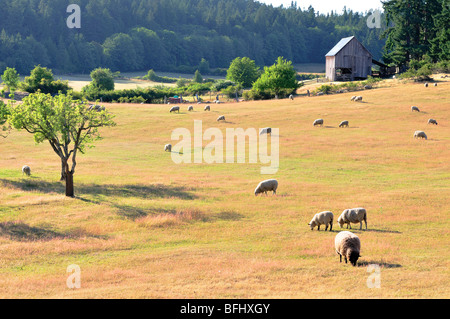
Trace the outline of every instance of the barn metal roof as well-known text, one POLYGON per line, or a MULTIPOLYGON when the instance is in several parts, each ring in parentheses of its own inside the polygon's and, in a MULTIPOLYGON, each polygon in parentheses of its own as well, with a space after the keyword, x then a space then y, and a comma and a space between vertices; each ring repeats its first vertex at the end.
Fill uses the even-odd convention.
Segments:
POLYGON ((356 37, 352 36, 351 37, 343 38, 325 55, 328 56, 334 56, 344 47, 354 38, 356 37))

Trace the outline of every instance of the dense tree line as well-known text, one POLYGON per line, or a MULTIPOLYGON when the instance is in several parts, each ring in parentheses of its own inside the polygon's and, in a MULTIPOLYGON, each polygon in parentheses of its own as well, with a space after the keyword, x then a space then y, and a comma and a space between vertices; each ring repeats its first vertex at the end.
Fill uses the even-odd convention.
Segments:
POLYGON ((67 0, 0 0, 1 15, 0 24, 0 72, 9 67, 13 67, 21 74, 26 74, 36 65, 52 68, 56 72, 77 72, 88 73, 98 67, 109 68, 113 71, 170 70, 194 72, 198 67, 217 68, 228 68, 233 58, 246 56, 255 61, 258 66, 271 65, 280 55, 294 63, 324 62, 324 55, 343 37, 354 35, 373 53, 375 58, 380 58, 385 41, 379 38, 384 30, 366 27, 367 15, 346 10, 338 14, 319 14, 311 7, 303 11, 294 3, 288 8, 270 6, 251 0, 74 0, 69 3, 79 4, 81 9, 81 29, 69 29, 65 23, 69 15, 66 11, 68 4, 67 0))

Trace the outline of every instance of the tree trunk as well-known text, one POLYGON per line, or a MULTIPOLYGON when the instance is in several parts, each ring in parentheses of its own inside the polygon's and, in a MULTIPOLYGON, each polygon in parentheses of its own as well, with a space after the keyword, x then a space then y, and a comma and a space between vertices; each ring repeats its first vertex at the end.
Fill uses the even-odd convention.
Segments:
POLYGON ((66 187, 66 196, 69 197, 74 197, 74 190, 73 173, 71 172, 67 172, 65 173, 66 187))

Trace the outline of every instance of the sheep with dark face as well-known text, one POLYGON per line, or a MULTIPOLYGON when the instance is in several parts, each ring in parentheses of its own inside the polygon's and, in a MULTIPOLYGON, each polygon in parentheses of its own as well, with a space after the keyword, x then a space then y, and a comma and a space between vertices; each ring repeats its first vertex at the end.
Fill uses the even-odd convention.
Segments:
POLYGON ((291 94, 289 97, 290 100, 294 100, 294 96, 291 94))
POLYGON ((269 127, 261 129, 259 135, 267 134, 271 134, 272 129, 269 127))
POLYGON ((342 231, 337 234, 335 238, 335 249, 336 253, 340 256, 340 262, 342 262, 342 257, 344 257, 345 263, 349 260, 352 265, 356 267, 357 260, 359 259, 360 255, 361 244, 358 236, 348 231, 342 231))
POLYGON ((278 184, 277 180, 273 179, 268 179, 270 180, 266 180, 259 183, 254 192, 255 196, 256 196, 259 194, 264 193, 267 195, 268 190, 269 191, 273 191, 273 196, 274 194, 275 196, 278 185, 278 184))
POLYGON ((225 121, 225 116, 223 115, 221 116, 220 116, 217 118, 217 122, 222 121, 226 122, 225 121))
POLYGON ((164 151, 167 152, 171 152, 172 148, 172 145, 170 144, 166 144, 164 148, 164 151))
POLYGON ((438 125, 437 121, 434 119, 429 119, 428 122, 428 124, 438 125))
POLYGON ((411 112, 415 112, 413 111, 417 112, 420 112, 419 108, 416 106, 411 106, 411 112))
POLYGON ((339 127, 349 127, 349 122, 347 121, 342 121, 339 125, 339 127))
POLYGON ((180 107, 179 106, 175 106, 170 109, 170 113, 174 112, 178 112, 179 114, 180 110, 180 107))
POLYGON ((188 111, 194 111, 194 109, 192 105, 188 107, 188 111))
POLYGON ((211 111, 210 105, 206 105, 204 109, 204 111, 211 111))
POLYGON ((26 165, 22 167, 22 175, 24 174, 28 176, 32 175, 31 174, 31 168, 28 166, 26 165))

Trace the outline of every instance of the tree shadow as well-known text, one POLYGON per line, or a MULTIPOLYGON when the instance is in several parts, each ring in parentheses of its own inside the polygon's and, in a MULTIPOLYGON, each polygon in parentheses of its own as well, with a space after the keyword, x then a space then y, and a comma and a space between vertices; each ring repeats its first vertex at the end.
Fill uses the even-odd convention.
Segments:
POLYGON ((233 221, 241 220, 244 216, 241 214, 231 211, 223 211, 214 215, 214 217, 220 220, 224 220, 228 221, 232 220, 233 221))
POLYGON ((403 232, 391 230, 377 229, 370 229, 370 228, 365 231, 369 232, 373 232, 386 233, 391 233, 400 234, 403 232))
MULTIPOLYGON (((185 200, 191 200, 196 197, 184 187, 169 186, 161 184, 151 185, 132 185, 90 184, 75 184, 75 193, 78 194, 76 198, 81 199, 86 195, 97 196, 107 196, 128 197, 132 197, 144 199, 159 198, 177 198, 185 200)), ((0 182, 6 186, 26 191, 36 191, 44 193, 65 193, 65 187, 64 183, 58 182, 48 182, 36 178, 33 180, 23 179, 18 181, 14 181, 5 179, 0 179, 0 182)), ((85 201, 89 201, 87 198, 85 201)))
POLYGON ((4 222, 0 224, 0 236, 8 237, 12 240, 28 242, 31 241, 49 241, 55 239, 77 238, 86 237, 92 237, 96 238, 107 239, 107 236, 95 235, 87 233, 85 230, 78 228, 73 229, 63 233, 52 230, 50 227, 46 226, 36 227, 30 226, 22 222, 4 222))

